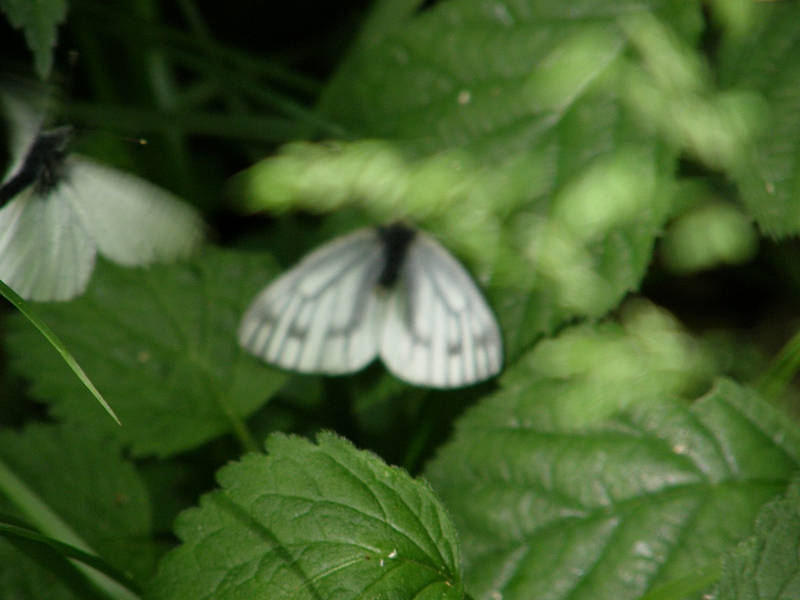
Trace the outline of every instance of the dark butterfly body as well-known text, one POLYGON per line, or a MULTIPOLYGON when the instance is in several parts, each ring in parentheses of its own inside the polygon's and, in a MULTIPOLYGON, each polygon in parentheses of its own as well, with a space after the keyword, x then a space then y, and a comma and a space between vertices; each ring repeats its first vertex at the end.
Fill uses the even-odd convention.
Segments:
POLYGON ((406 258, 408 249, 416 235, 416 231, 400 223, 396 223, 386 226, 378 227, 377 231, 383 245, 385 260, 384 265, 377 283, 385 289, 391 289, 396 283, 402 266, 406 258))
POLYGON ((33 185, 33 192, 40 196, 45 196, 60 182, 64 175, 65 149, 71 137, 72 129, 69 125, 49 131, 40 133, 35 140, 21 166, 13 176, 0 187, 0 206, 4 206, 9 201, 28 187, 33 185))

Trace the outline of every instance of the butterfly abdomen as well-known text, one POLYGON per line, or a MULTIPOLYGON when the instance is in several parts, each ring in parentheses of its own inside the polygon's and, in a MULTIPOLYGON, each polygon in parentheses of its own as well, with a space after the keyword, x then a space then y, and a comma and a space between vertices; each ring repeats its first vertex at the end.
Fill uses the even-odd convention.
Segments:
POLYGON ((385 261, 377 285, 387 290, 393 288, 397 281, 409 247, 416 235, 416 231, 400 223, 396 223, 383 227, 378 227, 377 231, 382 243, 385 261))

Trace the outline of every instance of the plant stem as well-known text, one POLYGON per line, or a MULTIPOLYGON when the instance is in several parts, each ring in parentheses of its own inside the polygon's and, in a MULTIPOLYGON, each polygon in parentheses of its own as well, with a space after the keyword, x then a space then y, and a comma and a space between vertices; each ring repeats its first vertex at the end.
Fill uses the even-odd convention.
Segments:
POLYGON ((766 399, 775 400, 780 396, 800 368, 800 330, 786 344, 766 369, 757 382, 755 387, 766 399))

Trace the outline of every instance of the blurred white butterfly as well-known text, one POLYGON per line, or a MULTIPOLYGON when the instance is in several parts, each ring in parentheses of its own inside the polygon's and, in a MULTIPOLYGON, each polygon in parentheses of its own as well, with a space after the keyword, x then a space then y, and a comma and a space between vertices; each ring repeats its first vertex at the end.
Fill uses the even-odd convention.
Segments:
POLYGON ((8 114, 12 133, 12 165, 0 187, 0 279, 24 298, 39 301, 58 301, 71 299, 84 291, 94 267, 97 252, 123 266, 142 266, 158 260, 171 260, 186 256, 198 245, 203 236, 203 223, 195 210, 168 192, 146 181, 79 156, 64 154, 72 132, 69 126, 39 133, 40 116, 12 94, 2 92, 0 99, 8 114))
POLYGON ((494 376, 502 367, 502 343, 499 327, 484 298, 464 267, 431 236, 398 223, 384 227, 361 229, 322 246, 268 286, 255 299, 241 321, 238 340, 245 349, 269 363, 294 371, 330 374, 357 372, 379 355, 391 373, 412 384, 440 388, 465 386, 494 376))

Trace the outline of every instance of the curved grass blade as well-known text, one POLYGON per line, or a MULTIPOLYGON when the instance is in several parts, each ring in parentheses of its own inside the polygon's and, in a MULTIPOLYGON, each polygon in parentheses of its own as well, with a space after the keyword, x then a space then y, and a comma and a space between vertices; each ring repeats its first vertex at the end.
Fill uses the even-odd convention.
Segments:
POLYGON ((31 306, 3 282, 0 280, 0 294, 12 303, 43 335, 59 353, 68 365, 86 387, 117 423, 121 425, 120 420, 71 354, 56 335, 31 307, 31 306))
POLYGON ((81 549, 22 526, 14 525, 7 522, 0 522, 0 537, 4 537, 13 543, 22 541, 48 548, 66 558, 73 559, 92 567, 137 594, 141 594, 142 591, 134 581, 102 559, 81 549))

